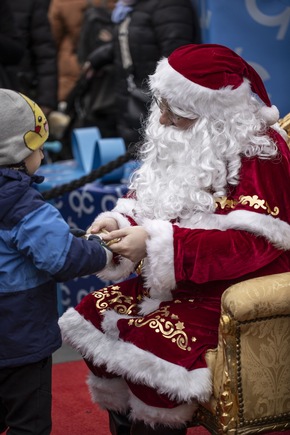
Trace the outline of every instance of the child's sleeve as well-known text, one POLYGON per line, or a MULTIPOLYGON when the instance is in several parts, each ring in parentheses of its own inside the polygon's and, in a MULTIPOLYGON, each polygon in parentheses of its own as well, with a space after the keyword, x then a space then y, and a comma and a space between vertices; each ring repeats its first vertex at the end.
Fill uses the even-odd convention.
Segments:
POLYGON ((97 238, 91 238, 90 240, 74 237, 70 232, 70 228, 56 208, 48 203, 43 203, 40 207, 27 214, 13 229, 13 242, 18 250, 31 260, 38 269, 46 271, 58 281, 65 281, 80 276, 96 273, 103 269, 110 260, 110 252, 101 245, 97 238))

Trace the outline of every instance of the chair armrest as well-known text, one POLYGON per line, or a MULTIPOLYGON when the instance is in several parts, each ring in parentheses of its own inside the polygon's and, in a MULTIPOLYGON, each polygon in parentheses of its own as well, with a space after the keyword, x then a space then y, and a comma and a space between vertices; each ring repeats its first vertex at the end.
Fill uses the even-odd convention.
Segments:
POLYGON ((288 427, 290 417, 288 400, 289 396, 290 374, 289 368, 290 364, 290 272, 278 274, 248 280, 229 287, 223 294, 221 306, 222 310, 219 329, 219 340, 215 357, 211 355, 210 367, 213 373, 213 395, 211 400, 206 406, 219 422, 224 433, 236 433, 236 427, 243 427, 246 431, 250 426, 253 434, 262 424, 269 429, 274 423, 281 428, 288 427))
POLYGON ((207 352, 206 360, 213 375, 213 393, 209 402, 200 405, 196 418, 212 433, 245 434, 269 432, 290 429, 290 369, 290 272, 280 273, 241 282, 230 287, 224 292, 222 299, 218 347, 207 352))
POLYGON ((241 322, 264 317, 280 315, 286 315, 290 314, 290 272, 286 272, 252 279, 238 283, 228 288, 223 294, 221 304, 223 313, 227 313, 236 320, 241 322))

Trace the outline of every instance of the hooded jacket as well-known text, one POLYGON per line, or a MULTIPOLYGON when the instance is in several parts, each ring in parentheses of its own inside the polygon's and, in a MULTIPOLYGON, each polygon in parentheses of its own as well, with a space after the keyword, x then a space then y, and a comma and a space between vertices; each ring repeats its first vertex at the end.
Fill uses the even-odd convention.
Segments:
POLYGON ((104 268, 107 260, 106 251, 95 238, 88 240, 75 237, 70 233, 69 227, 55 207, 51 204, 44 201, 42 195, 32 186, 33 182, 41 182, 44 177, 30 176, 21 171, 5 168, 0 168, 0 368, 18 366, 39 361, 50 355, 61 346, 61 338, 58 323, 56 283, 96 272, 104 268))

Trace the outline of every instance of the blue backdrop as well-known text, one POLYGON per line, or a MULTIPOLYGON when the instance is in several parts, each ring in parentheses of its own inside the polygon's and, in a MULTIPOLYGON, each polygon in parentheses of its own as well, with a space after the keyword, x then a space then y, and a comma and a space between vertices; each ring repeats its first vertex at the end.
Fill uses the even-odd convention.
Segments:
POLYGON ((290 110, 289 86, 290 54, 290 31, 289 27, 290 15, 290 0, 191 0, 199 12, 203 43, 216 43, 228 46, 240 55, 255 68, 263 80, 272 103, 279 108, 281 117, 285 116, 290 110))

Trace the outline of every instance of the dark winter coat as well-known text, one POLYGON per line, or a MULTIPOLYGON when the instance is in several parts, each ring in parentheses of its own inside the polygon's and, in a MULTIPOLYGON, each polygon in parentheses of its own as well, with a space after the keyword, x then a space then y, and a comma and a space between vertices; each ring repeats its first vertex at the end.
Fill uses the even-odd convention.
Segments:
POLYGON ((19 34, 16 27, 13 16, 12 11, 9 4, 9 0, 1 0, 0 3, 0 88, 13 88, 13 82, 10 77, 6 70, 7 66, 11 65, 15 65, 19 63, 23 54, 23 44, 19 34))
MULTIPOLYGON (((155 69, 157 61, 162 57, 166 57, 175 49, 180 46, 190 43, 200 43, 200 32, 198 18, 190 0, 138 0, 131 14, 131 20, 128 31, 129 33, 129 46, 133 63, 133 67, 136 85, 146 87, 146 80, 149 74, 153 73, 155 69)), ((118 35, 119 25, 116 25, 114 41, 112 45, 108 44, 106 48, 101 47, 100 51, 93 52, 89 59, 96 70, 108 62, 114 62, 116 69, 116 87, 118 110, 118 130, 120 135, 125 139, 127 146, 132 142, 138 141, 140 137, 137 131, 132 128, 132 121, 127 111, 128 89, 127 91, 126 73, 122 65, 118 35)))
MULTIPOLYGON (((75 86, 81 74, 81 66, 77 57, 77 50, 84 13, 91 0, 50 0, 49 10, 48 14, 51 25, 54 38, 56 42, 58 55, 58 72, 59 76, 58 97, 59 101, 65 101, 75 86)), ((98 7, 105 4, 110 11, 114 6, 114 0, 108 0, 104 2, 103 0, 92 0, 92 4, 98 7)))
POLYGON ((27 95, 35 101, 43 108, 56 109, 57 105, 57 54, 56 49, 47 15, 48 13, 49 0, 9 0, 10 6, 14 13, 15 21, 25 46, 25 52, 18 70, 18 82, 16 85, 16 89, 27 95))
POLYGON ((62 282, 73 278, 98 272, 106 265, 107 257, 104 249, 97 241, 95 237, 90 240, 75 237, 71 234, 68 226, 54 206, 44 201, 42 196, 32 185, 33 181, 38 182, 44 177, 31 177, 20 171, 0 167, 0 328, 0 368, 18 366, 36 362, 50 355, 62 345, 58 323, 56 282, 62 282))

